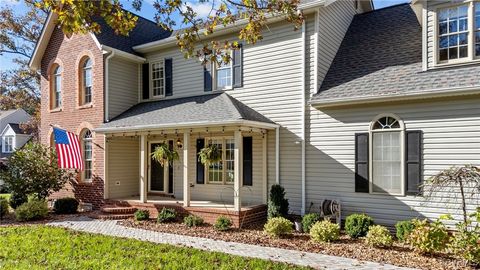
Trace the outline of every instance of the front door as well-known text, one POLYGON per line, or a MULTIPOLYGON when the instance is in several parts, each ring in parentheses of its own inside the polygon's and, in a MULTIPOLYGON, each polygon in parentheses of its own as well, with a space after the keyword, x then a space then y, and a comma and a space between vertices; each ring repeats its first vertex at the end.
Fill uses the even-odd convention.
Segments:
MULTIPOLYGON (((152 159, 151 154, 160 143, 150 143, 150 178, 149 191, 156 192, 162 192, 173 193, 173 168, 172 164, 162 167, 160 163, 152 159)), ((168 143, 170 148, 173 148, 173 141, 169 139, 168 143)))

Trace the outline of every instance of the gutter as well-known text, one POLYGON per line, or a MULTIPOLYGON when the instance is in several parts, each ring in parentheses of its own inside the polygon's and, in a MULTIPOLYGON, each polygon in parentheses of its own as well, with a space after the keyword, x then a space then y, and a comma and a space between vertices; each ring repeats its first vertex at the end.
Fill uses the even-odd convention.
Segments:
POLYGON ((397 95, 391 95, 378 97, 378 96, 357 97, 347 98, 349 99, 341 98, 337 98, 329 99, 318 101, 310 101, 309 104, 318 108, 324 108, 341 106, 356 105, 361 105, 366 104, 387 102, 404 101, 449 97, 463 96, 474 95, 480 94, 480 86, 475 86, 473 87, 465 87, 443 88, 439 88, 426 91, 397 95))
POLYGON ((160 131, 166 129, 194 128, 210 126, 247 126, 251 127, 271 129, 275 129, 279 127, 279 125, 271 123, 265 123, 248 120, 234 120, 230 121, 210 122, 186 122, 180 123, 158 124, 144 125, 125 127, 108 127, 104 128, 100 127, 93 130, 97 133, 107 134, 112 133, 133 132, 160 131))
POLYGON ((101 49, 107 51, 114 53, 115 53, 116 56, 128 59, 129 60, 131 60, 135 62, 142 63, 146 62, 146 59, 142 57, 129 53, 119 50, 115 48, 104 45, 101 45, 101 49))

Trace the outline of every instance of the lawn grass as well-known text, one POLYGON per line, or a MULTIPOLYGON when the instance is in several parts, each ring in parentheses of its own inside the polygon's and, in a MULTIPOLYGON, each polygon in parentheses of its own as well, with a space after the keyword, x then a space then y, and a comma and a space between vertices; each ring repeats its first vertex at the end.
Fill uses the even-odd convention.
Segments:
POLYGON ((131 239, 127 239, 77 232, 65 229, 38 225, 39 226, 24 226, 0 228, 0 269, 138 269, 306 269, 258 259, 251 259, 215 252, 209 252, 188 248, 161 244, 157 244, 131 239))

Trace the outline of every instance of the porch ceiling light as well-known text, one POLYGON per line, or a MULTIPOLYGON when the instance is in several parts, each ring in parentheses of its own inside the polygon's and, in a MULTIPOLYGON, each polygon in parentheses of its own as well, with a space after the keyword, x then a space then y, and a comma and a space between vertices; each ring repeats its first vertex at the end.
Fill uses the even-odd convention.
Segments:
POLYGON ((182 141, 178 138, 176 142, 177 147, 180 149, 183 147, 182 141))

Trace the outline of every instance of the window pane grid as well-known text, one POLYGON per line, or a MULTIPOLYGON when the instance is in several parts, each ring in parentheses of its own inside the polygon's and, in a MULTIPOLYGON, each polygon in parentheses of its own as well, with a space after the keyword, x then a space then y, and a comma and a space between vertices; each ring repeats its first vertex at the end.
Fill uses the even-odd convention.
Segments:
POLYGON ((83 93, 84 97, 84 104, 90 103, 92 99, 92 69, 91 60, 87 59, 84 64, 83 71, 83 85, 84 89, 83 93))
MULTIPOLYGON (((214 183, 223 183, 223 160, 220 161, 215 163, 210 164, 208 168, 209 174, 209 182, 214 183)), ((209 145, 215 145, 221 152, 223 149, 223 145, 222 140, 216 139, 212 139, 210 140, 209 141, 209 145)))
POLYGON ((232 69, 230 64, 226 65, 223 64, 217 68, 217 87, 220 89, 224 89, 232 86, 232 69))
POLYGON ((227 139, 225 140, 226 146, 225 153, 226 173, 226 183, 233 183, 234 181, 234 140, 232 139, 227 139))
POLYGON ((152 66, 152 84, 153 96, 163 96, 164 94, 164 67, 163 62, 159 62, 157 63, 153 63, 152 66))
POLYGON ((372 191, 382 193, 401 193, 402 189, 401 188, 402 181, 401 180, 401 153, 400 132, 374 132, 373 137, 372 146, 373 150, 372 157, 372 172, 373 176, 372 183, 373 184, 372 191))
POLYGON ((475 28, 474 26, 475 32, 475 56, 480 56, 480 3, 476 2, 474 6, 474 12, 475 28))
POLYGON ((84 180, 89 182, 92 178, 92 173, 93 155, 92 140, 92 136, 91 131, 88 130, 84 132, 83 139, 83 151, 85 167, 84 174, 84 180))
POLYGON ((4 142, 5 146, 4 147, 4 152, 10 153, 8 152, 13 152, 13 137, 9 136, 7 136, 6 138, 5 136, 4 142))
POLYGON ((61 105, 61 72, 62 70, 60 66, 58 66, 54 71, 53 77, 54 83, 53 87, 54 93, 53 108, 59 108, 61 105))
POLYGON ((439 57, 440 61, 463 58, 468 56, 468 5, 463 5, 457 7, 440 10, 438 15, 439 17, 438 23, 439 35, 439 57))
POLYGON ((235 148, 234 139, 225 139, 219 138, 217 139, 208 139, 208 145, 217 145, 218 149, 222 151, 222 160, 218 162, 211 164, 207 167, 208 171, 208 183, 225 184, 232 184, 234 181, 234 150, 235 148), (225 149, 225 151, 221 150, 225 149))

